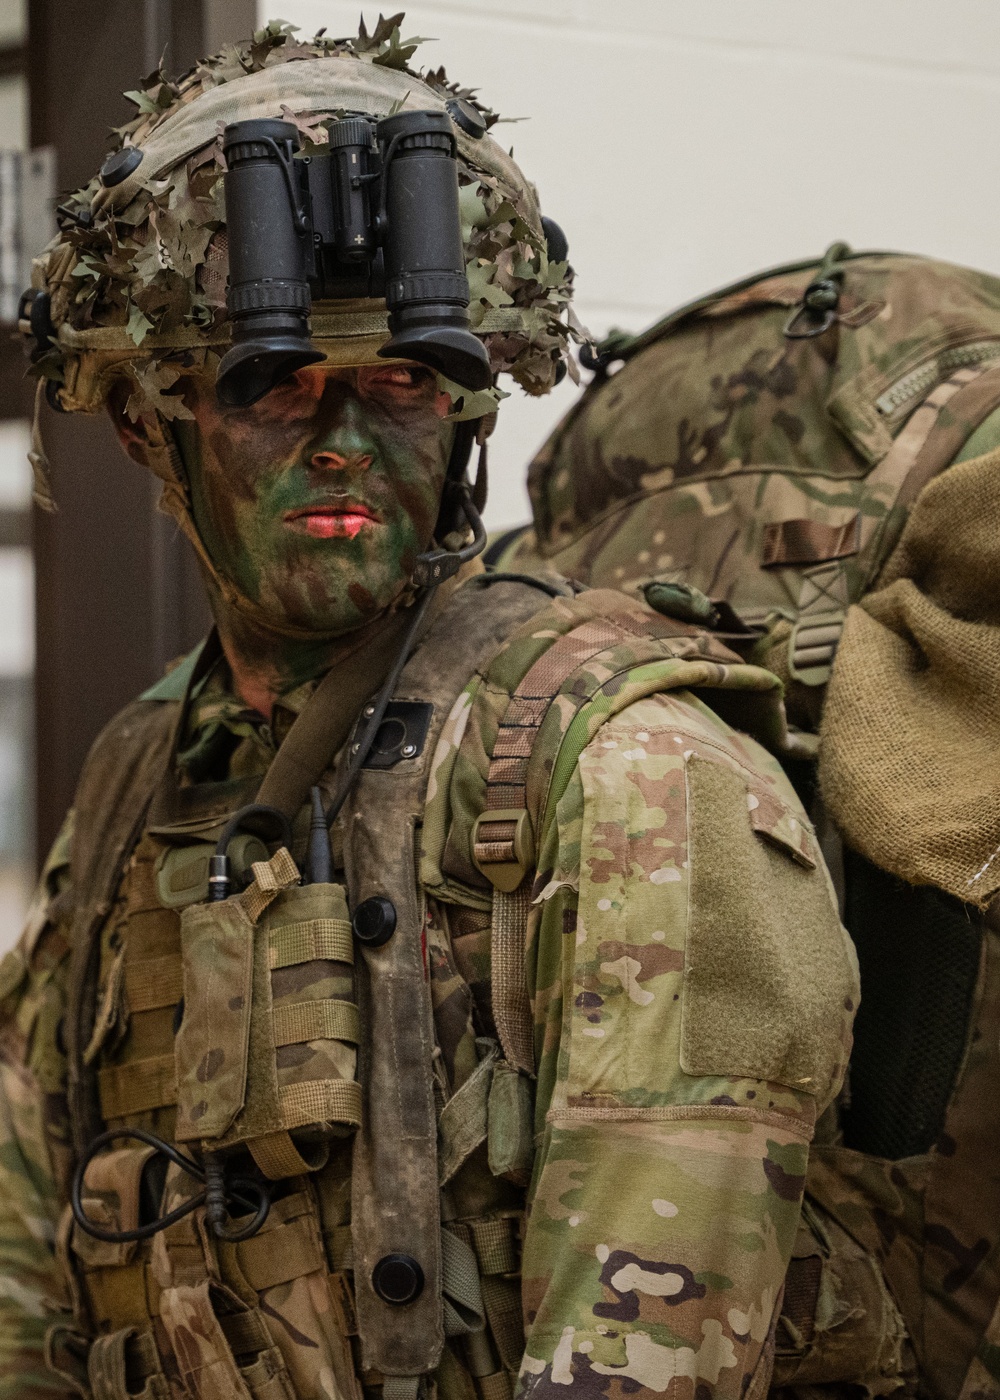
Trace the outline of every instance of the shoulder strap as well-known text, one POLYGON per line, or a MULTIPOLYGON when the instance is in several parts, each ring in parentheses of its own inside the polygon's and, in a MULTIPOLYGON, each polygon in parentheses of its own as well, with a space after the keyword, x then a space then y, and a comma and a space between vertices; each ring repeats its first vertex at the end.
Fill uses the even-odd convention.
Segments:
POLYGON ((984 364, 963 367, 937 386, 908 419, 887 453, 866 478, 857 528, 857 551, 849 556, 820 564, 802 571, 797 618, 789 640, 789 668, 792 678, 812 687, 827 683, 849 605, 858 600, 871 586, 896 543, 910 508, 924 486, 949 465, 966 438, 1000 403, 1000 366, 995 359, 984 364))
POLYGON ((99 954, 97 935, 109 910, 126 861, 142 827, 148 807, 168 761, 180 706, 175 703, 136 701, 115 717, 96 740, 85 762, 75 801, 76 818, 70 869, 74 909, 70 933, 71 955, 66 1034, 69 1069, 68 1097, 75 1152, 80 1156, 101 1126, 95 1069, 84 1064, 95 1011, 99 954))
POLYGON ((606 719, 645 695, 678 688, 712 688, 738 684, 740 688, 771 693, 777 703, 780 684, 769 673, 747 666, 712 635, 632 603, 613 590, 594 590, 580 599, 592 615, 560 637, 535 661, 513 692, 499 727, 487 776, 484 808, 472 829, 474 863, 494 886, 491 941, 491 978, 494 1019, 507 1062, 526 1074, 534 1074, 534 1035, 524 964, 531 882, 547 819, 566 787, 580 753, 606 719))
POLYGON ((441 1302, 446 1262, 442 1256, 436 1108, 433 1065, 434 1025, 423 932, 424 913, 417 881, 416 835, 426 803, 430 761, 456 698, 470 680, 539 609, 539 593, 533 582, 499 582, 483 597, 483 582, 472 579, 454 593, 405 667, 396 690, 397 699, 422 701, 432 707, 423 756, 385 768, 364 767, 339 819, 351 908, 374 898, 391 901, 396 928, 384 943, 359 945, 356 966, 363 1035, 359 1051, 359 1075, 365 1097, 361 1125, 354 1139, 352 1162, 352 1234, 357 1311, 364 1363, 387 1377, 386 1394, 416 1396, 418 1378, 437 1368, 444 1339, 441 1302), (386 1264, 403 1256, 407 1266, 418 1264, 421 1281, 405 1307, 397 1306, 378 1282, 386 1264))

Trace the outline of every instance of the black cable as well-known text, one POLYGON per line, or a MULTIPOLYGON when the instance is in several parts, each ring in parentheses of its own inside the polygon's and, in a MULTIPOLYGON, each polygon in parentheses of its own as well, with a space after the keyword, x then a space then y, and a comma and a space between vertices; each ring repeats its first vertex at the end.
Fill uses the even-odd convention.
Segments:
POLYGON ((206 1154, 204 1167, 156 1135, 138 1128, 123 1127, 106 1131, 93 1139, 75 1171, 71 1185, 70 1204, 75 1221, 84 1232, 96 1239, 110 1243, 127 1243, 149 1238, 180 1220, 212 1198, 213 1215, 208 1219, 217 1237, 230 1242, 240 1242, 257 1233, 266 1220, 270 1209, 270 1198, 263 1184, 246 1177, 233 1178, 227 1186, 224 1180, 222 1161, 214 1154, 206 1154), (131 1138, 150 1146, 196 1180, 207 1183, 205 1188, 166 1215, 132 1230, 116 1231, 97 1225, 86 1215, 82 1200, 86 1170, 93 1158, 104 1148, 121 1138, 131 1138), (225 1227, 226 1210, 233 1203, 255 1212, 249 1224, 236 1231, 225 1227))
POLYGON ((369 720, 364 739, 352 754, 343 780, 326 814, 327 827, 331 826, 339 814, 362 767, 369 754, 389 703, 435 592, 435 586, 427 588, 417 605, 410 625, 392 668, 377 697, 369 720))

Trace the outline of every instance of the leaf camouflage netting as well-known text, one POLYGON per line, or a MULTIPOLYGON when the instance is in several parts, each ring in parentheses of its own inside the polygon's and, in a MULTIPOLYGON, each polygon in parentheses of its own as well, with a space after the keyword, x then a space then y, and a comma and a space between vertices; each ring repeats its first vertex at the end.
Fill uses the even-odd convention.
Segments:
MULTIPOLYGON (((97 176, 59 205, 59 233, 35 263, 33 285, 51 293, 51 318, 59 338, 34 358, 33 372, 65 387, 71 361, 80 359, 93 338, 76 334, 100 327, 124 328, 129 372, 138 386, 132 412, 148 406, 169 417, 184 409, 177 396, 164 395, 184 367, 204 362, 225 334, 227 265, 221 119, 211 139, 167 170, 145 175, 125 205, 109 200, 97 176)), ((549 391, 562 359, 575 369, 568 351, 569 340, 583 338, 570 306, 573 274, 567 262, 549 262, 534 192, 525 180, 498 176, 498 160, 484 151, 483 169, 470 156, 470 142, 459 140, 460 205, 471 295, 470 322, 485 338, 494 372, 509 372, 530 395, 549 391), (487 314, 503 307, 516 311, 499 331, 482 324, 487 314)), ((369 65, 410 77, 441 100, 460 98, 475 105, 489 129, 501 119, 469 89, 449 82, 444 67, 420 73, 408 66, 421 38, 401 38, 402 12, 380 20, 370 35, 362 19, 357 37, 334 40, 321 31, 308 42, 298 39, 296 27, 278 19, 172 80, 159 68, 127 95, 138 110, 133 120, 117 130, 113 150, 146 145, 168 121, 205 94, 235 80, 304 60, 369 65)), ((311 98, 304 108, 282 103, 279 114, 296 126, 303 152, 327 142, 329 124, 344 113, 335 107, 317 111, 311 98)), ((65 407, 95 406, 70 393, 65 407)), ((502 156, 504 170, 520 175, 512 160, 502 156)), ((331 72, 329 90, 336 93, 339 75, 331 72)), ((395 106, 401 106, 413 89, 404 88, 395 106)), ((499 150, 487 136, 481 146, 499 150)))

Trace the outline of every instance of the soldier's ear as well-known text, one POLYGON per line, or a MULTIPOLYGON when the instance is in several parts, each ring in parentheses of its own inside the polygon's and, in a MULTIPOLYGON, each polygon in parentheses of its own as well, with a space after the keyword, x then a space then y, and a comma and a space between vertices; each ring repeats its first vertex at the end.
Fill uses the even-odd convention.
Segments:
POLYGON ((150 424, 142 414, 133 421, 128 412, 128 402, 135 388, 126 379, 117 379, 112 386, 106 400, 107 411, 125 453, 141 466, 152 468, 152 456, 162 450, 162 434, 158 424, 150 424))

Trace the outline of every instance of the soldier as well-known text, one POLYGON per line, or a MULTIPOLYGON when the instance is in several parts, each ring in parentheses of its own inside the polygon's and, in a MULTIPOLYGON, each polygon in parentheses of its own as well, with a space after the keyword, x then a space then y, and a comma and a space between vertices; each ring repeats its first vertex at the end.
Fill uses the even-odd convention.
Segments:
MULTIPOLYGON (((776 1381, 892 1394, 917 1362, 920 1394, 949 1400, 1000 1395, 1000 1182, 993 1162, 1000 1143, 997 906, 1000 822, 995 773, 1000 422, 1000 280, 978 272, 901 254, 854 254, 836 244, 822 260, 762 273, 682 309, 640 337, 609 342, 598 377, 532 465, 535 531, 506 549, 512 568, 541 563, 598 586, 617 585, 679 614, 711 616, 710 593, 759 631, 753 657, 783 676, 790 716, 819 753, 818 775, 829 829, 826 849, 839 873, 846 923, 858 947, 863 994, 850 1070, 850 1089, 818 1135, 778 1338, 776 1381)), ((815 787, 814 763, 789 766, 802 792, 815 787)))
POLYGON ((856 999, 855 969, 810 824, 775 759, 709 707, 787 748, 777 682, 711 636, 610 593, 482 571, 484 461, 470 490, 465 460, 492 423, 499 371, 544 393, 567 353, 568 265, 551 262, 533 188, 487 132, 494 115, 439 73, 415 74, 398 16, 354 40, 299 40, 275 23, 173 83, 157 73, 100 177, 66 204, 24 309, 42 385, 64 411, 109 410, 129 455, 163 479, 163 503, 198 550, 217 627, 210 638, 113 721, 94 745, 21 944, 2 964, 2 1394, 185 1397, 494 1400, 575 1385, 589 1394, 763 1395, 814 1123, 840 1085, 856 999))

